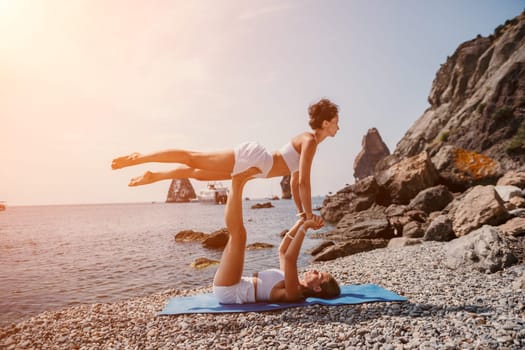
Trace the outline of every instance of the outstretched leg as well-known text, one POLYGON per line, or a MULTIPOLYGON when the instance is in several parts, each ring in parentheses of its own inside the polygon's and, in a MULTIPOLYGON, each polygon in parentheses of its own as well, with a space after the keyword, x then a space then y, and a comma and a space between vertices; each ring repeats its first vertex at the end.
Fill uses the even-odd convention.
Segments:
POLYGON ((142 175, 131 179, 128 186, 138 186, 153 183, 158 181, 167 180, 187 178, 204 181, 218 181, 231 179, 231 174, 229 173, 212 171, 207 170, 195 169, 185 166, 181 166, 170 171, 164 172, 155 172, 147 171, 142 175))
POLYGON ((208 170, 226 173, 231 173, 234 165, 234 151, 230 150, 211 152, 197 152, 179 149, 172 149, 144 155, 137 153, 133 153, 129 155, 113 159, 112 164, 112 169, 120 169, 126 167, 150 162, 171 163, 178 163, 185 164, 191 168, 198 169, 208 170))
POLYGON ((243 271, 245 247, 246 245, 246 230, 243 223, 242 200, 242 191, 245 184, 252 177, 260 171, 256 168, 251 168, 246 171, 232 177, 232 186, 228 198, 225 210, 225 222, 230 235, 228 242, 223 252, 220 263, 214 278, 214 285, 219 286, 230 286, 238 283, 241 279, 243 271))

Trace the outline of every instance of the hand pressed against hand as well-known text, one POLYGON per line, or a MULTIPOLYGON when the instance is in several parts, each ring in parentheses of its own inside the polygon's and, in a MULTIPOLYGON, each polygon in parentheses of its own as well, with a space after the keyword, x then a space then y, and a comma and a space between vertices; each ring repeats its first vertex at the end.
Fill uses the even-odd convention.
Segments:
POLYGON ((324 221, 321 217, 316 215, 311 215, 313 216, 309 219, 305 220, 304 225, 304 226, 306 229, 311 228, 315 230, 319 229, 324 226, 324 221))

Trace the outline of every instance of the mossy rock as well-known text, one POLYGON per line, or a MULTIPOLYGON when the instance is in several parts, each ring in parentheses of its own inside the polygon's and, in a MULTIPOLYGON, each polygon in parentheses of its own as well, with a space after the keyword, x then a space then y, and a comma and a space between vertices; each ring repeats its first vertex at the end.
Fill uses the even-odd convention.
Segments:
POLYGON ((196 258, 191 264, 192 267, 197 269, 201 269, 206 268, 210 266, 219 264, 221 262, 219 261, 206 258, 196 258))
POLYGON ((249 250, 254 250, 269 249, 274 247, 274 245, 273 244, 258 242, 255 243, 247 245, 246 249, 249 250))

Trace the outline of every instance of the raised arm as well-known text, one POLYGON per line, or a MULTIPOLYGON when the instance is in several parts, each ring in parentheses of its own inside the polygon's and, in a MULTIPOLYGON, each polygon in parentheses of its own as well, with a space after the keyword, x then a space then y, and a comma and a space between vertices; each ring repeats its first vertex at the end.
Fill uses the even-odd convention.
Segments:
POLYGON ((304 213, 303 207, 300 195, 299 186, 299 171, 298 171, 291 173, 290 183, 291 191, 294 202, 296 206, 298 214, 299 213, 304 213))
POLYGON ((302 227, 304 221, 301 217, 289 230, 283 238, 280 245, 279 250, 279 255, 280 269, 285 272, 285 260, 286 254, 292 241, 300 227, 302 227))
POLYGON ((313 215, 312 211, 311 194, 311 184, 310 180, 311 168, 317 145, 315 139, 312 137, 307 137, 302 141, 301 150, 298 179, 299 195, 302 206, 303 211, 306 215, 306 219, 310 219, 313 215))
POLYGON ((298 258, 306 232, 309 228, 322 226, 321 219, 317 217, 313 219, 307 220, 299 219, 284 237, 279 248, 280 268, 284 273, 285 277, 285 298, 289 301, 294 301, 300 299, 302 296, 298 273, 297 262, 298 258))

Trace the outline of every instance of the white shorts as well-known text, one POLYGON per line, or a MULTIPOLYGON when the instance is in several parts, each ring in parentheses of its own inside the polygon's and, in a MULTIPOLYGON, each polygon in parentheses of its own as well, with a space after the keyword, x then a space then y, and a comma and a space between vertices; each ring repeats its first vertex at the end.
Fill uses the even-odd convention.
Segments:
POLYGON ((261 172, 254 177, 266 178, 273 165, 273 158, 271 153, 263 146, 256 142, 244 142, 234 148, 235 164, 231 176, 241 173, 252 167, 258 168, 261 172))
POLYGON ((213 290, 214 294, 218 301, 222 304, 234 304, 255 303, 255 291, 253 283, 252 277, 242 277, 240 282, 234 285, 230 286, 219 286, 213 285, 213 290))

